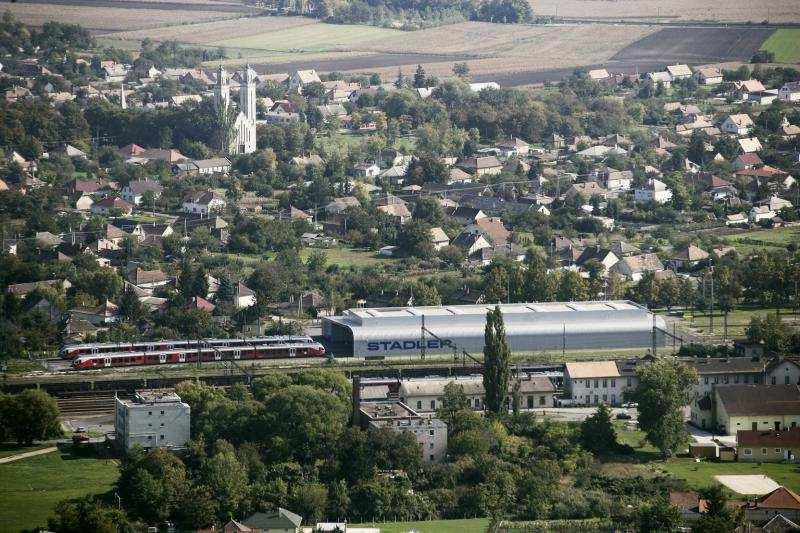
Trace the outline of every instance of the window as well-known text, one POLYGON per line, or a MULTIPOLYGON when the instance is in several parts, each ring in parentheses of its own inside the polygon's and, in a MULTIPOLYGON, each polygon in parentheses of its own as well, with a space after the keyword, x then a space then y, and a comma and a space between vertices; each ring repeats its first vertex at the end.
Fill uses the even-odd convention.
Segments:
POLYGON ((594 388, 598 388, 599 386, 599 380, 594 380, 594 388))
POLYGON ((148 416, 152 416, 152 411, 149 411, 148 414, 148 416))
POLYGON ((608 386, 608 381, 607 379, 603 379, 603 388, 607 388, 608 386))
POLYGON ((787 375, 785 377, 785 383, 786 385, 790 384, 790 377, 791 376, 787 375))
POLYGON ((165 427, 165 424, 162 422, 160 425, 160 427, 165 427))
POLYGON ((429 430, 429 434, 430 436, 434 436, 435 434, 435 430, 429 430))
POLYGON ((718 384, 719 382, 719 378, 720 377, 716 376, 714 378, 714 384, 718 384))
POLYGON ((432 454, 429 455, 429 460, 432 461, 434 461, 434 455, 432 454))
POLYGON ((761 451, 762 455, 767 455, 767 448, 762 448, 761 451))
POLYGON ((431 400, 430 403, 430 407, 431 409, 435 409, 435 404, 436 406, 435 400, 431 400))
POLYGON ((432 442, 430 443, 429 444, 429 449, 433 450, 434 447, 434 443, 432 442))
POLYGON ((729 375, 728 377, 727 375, 723 377, 723 380, 725 384, 728 384, 729 382, 729 375))
POLYGON ((744 449, 744 455, 752 455, 752 450, 748 448, 744 449))
POLYGON ((162 415, 166 414, 165 413, 165 411, 161 410, 160 413, 162 415))
POLYGON ((775 448, 775 450, 774 450, 776 454, 781 454, 782 450, 781 448, 775 448))
POLYGON ((709 384, 709 380, 708 376, 705 376, 704 379, 704 384, 709 384))
POLYGON ((602 399, 604 403, 607 402, 607 395, 605 394, 603 394, 602 399))
POLYGON ((160 440, 165 440, 165 435, 161 434, 163 435, 160 435, 160 440))
POLYGON ((544 396, 540 396, 539 399, 539 405, 542 406, 546 405, 546 397, 544 396))
POLYGON ((771 384, 774 385, 776 384, 776 378, 777 377, 773 376, 771 378, 771 384))
POLYGON ((471 407, 472 407, 472 399, 470 398, 468 398, 467 401, 468 406, 471 407))
POLYGON ((533 396, 527 396, 527 407, 530 409, 534 407, 534 400, 533 396))
POLYGON ((616 381, 615 379, 611 379, 610 382, 612 388, 615 388, 616 386, 616 381))
POLYGON ((417 401, 417 409, 422 409, 422 401, 417 401))
POLYGON ((738 374, 734 376, 734 383, 739 383, 739 376, 738 374))
POLYGON ((152 435, 148 435, 147 438, 148 440, 152 440, 152 435))

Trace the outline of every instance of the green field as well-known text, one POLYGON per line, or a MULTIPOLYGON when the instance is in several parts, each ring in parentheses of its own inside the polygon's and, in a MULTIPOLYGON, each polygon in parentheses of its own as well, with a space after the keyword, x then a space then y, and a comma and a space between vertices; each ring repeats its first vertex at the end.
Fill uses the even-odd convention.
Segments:
MULTIPOLYGON (((728 314, 727 321, 727 338, 744 336, 752 318, 777 314, 777 308, 754 308, 746 307, 733 310, 728 314)), ((682 324, 700 333, 711 333, 711 313, 707 311, 687 310, 682 320, 682 324)), ((725 319, 723 313, 716 308, 713 314, 713 335, 723 336, 725 319)), ((782 308, 779 313, 784 321, 793 321, 797 318, 791 309, 782 308)), ((667 312, 658 311, 659 315, 667 312)))
POLYGON ((764 463, 760 465, 756 463, 728 462, 716 462, 704 461, 697 463, 692 458, 676 458, 657 465, 658 469, 674 477, 685 480, 692 489, 699 489, 711 484, 714 476, 721 475, 766 475, 778 483, 796 492, 800 491, 800 465, 794 464, 764 463))
POLYGON ((365 267, 380 264, 389 265, 396 262, 398 259, 378 256, 377 252, 366 250, 347 248, 336 247, 332 248, 303 248, 300 253, 301 258, 305 261, 314 251, 322 251, 327 255, 327 264, 335 264, 344 267, 365 267))
POLYGON ((367 523, 364 524, 352 525, 352 527, 379 527, 382 533, 405 533, 412 530, 416 530, 420 533, 483 533, 487 528, 489 521, 485 518, 477 518, 475 519, 443 520, 412 522, 367 523))
POLYGON ((52 446, 54 445, 50 443, 41 443, 28 446, 19 446, 14 443, 2 443, 0 446, 0 458, 4 458, 10 456, 24 453, 34 451, 52 446))
POLYGON ((751 231, 723 237, 726 242, 735 247, 738 253, 747 254, 764 248, 771 249, 785 248, 789 243, 796 243, 800 244, 800 226, 776 228, 765 230, 751 231), (757 243, 749 242, 741 242, 747 240, 761 241, 757 243))
POLYGON ((775 31, 763 44, 761 49, 775 53, 775 62, 788 63, 793 63, 800 62, 800 29, 794 28, 783 28, 775 31))
POLYGON ((301 52, 323 52, 335 50, 342 51, 357 49, 359 44, 402 35, 403 31, 369 26, 329 24, 320 23, 274 31, 243 37, 238 37, 209 43, 209 46, 237 49, 244 52, 255 51, 301 52))
POLYGON ((118 468, 114 461, 94 458, 83 458, 57 452, 0 465, 0 531, 13 532, 45 525, 55 506, 61 500, 106 493, 111 490, 118 476, 118 468))

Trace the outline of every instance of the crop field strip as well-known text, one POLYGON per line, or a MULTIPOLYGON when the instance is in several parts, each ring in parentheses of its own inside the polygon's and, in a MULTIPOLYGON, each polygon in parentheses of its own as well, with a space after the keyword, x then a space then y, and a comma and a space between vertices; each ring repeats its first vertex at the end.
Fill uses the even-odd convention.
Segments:
POLYGON ((746 23, 747 22, 760 23, 766 19, 771 23, 800 23, 800 7, 797 0, 769 0, 765 2, 754 2, 750 0, 671 0, 667 2, 657 0, 529 0, 535 15, 549 17, 554 16, 577 19, 594 20, 609 19, 630 21, 673 22, 709 22, 713 21, 746 23))
POLYGON ((796 63, 800 62, 800 28, 781 28, 771 35, 763 44, 761 48, 774 53, 776 62, 789 63, 796 63))

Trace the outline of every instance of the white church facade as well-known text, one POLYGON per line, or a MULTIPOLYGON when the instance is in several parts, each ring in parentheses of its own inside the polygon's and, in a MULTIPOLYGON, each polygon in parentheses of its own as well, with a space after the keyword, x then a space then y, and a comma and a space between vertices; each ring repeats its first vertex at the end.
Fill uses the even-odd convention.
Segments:
MULTIPOLYGON (((240 78, 240 85, 238 113, 235 117, 229 137, 229 145, 228 154, 249 154, 256 151, 256 73, 249 65, 239 73, 240 78)), ((217 82, 215 90, 215 104, 227 114, 231 112, 230 91, 230 79, 224 67, 220 66, 217 72, 217 82)))

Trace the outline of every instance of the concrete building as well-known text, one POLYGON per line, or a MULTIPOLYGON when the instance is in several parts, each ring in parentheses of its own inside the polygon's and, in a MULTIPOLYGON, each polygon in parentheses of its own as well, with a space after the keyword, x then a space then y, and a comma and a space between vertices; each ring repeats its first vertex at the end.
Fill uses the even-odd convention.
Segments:
MULTIPOLYGON (((764 524, 780 516, 791 521, 796 525, 800 520, 800 496, 785 487, 780 487, 767 494, 756 499, 755 501, 749 502, 742 507, 744 511, 746 519, 755 524, 764 524)), ((777 529, 762 529, 762 531, 793 531, 793 527, 777 529)))
POLYGON ((150 390, 136 392, 132 400, 116 398, 115 430, 117 444, 126 451, 137 444, 146 449, 159 448, 182 449, 190 439, 190 408, 178 395, 171 391, 150 390))
MULTIPOLYGON (((482 375, 471 376, 440 378, 420 378, 408 379, 401 382, 398 393, 400 400, 420 413, 432 413, 442 407, 442 400, 445 386, 452 383, 462 386, 469 407, 476 411, 484 411, 485 392, 482 375)), ((524 374, 519 377, 520 410, 529 410, 546 407, 552 407, 554 403, 555 387, 548 377, 540 375, 524 374)), ((507 400, 510 410, 513 400, 510 391, 507 400)), ((509 383, 509 392, 517 378, 512 377, 509 383)))
POLYGON ((596 361, 592 362, 584 362, 566 363, 564 373, 564 387, 569 397, 574 403, 584 405, 596 405, 602 403, 612 405, 619 405, 623 400, 624 391, 637 388, 638 380, 633 372, 626 372, 624 376, 617 361, 596 361))
MULTIPOLYGON (((428 354, 451 354, 464 350, 474 353, 481 353, 484 346, 484 332, 487 313, 496 306, 479 304, 420 307, 373 308, 358 308, 346 310, 342 315, 322 318, 323 335, 335 354, 342 356, 384 357, 389 356, 420 356, 422 349, 428 354)), ((623 348, 645 347, 664 344, 664 320, 638 304, 628 301, 589 301, 585 302, 559 302, 500 304, 505 324, 507 336, 512 352, 532 352, 544 350, 623 348)))
POLYGON ((401 401, 392 400, 388 401, 361 402, 359 407, 360 425, 366 429, 386 429, 399 433, 408 432, 414 435, 420 447, 420 451, 423 461, 429 463, 440 462, 445 458, 447 450, 447 426, 445 422, 439 419, 428 416, 423 416, 401 401))
POLYGON ((772 385, 783 384, 788 385, 793 384, 800 385, 800 360, 792 358, 784 358, 771 361, 767 367, 766 383, 772 385))
POLYGON ((716 428, 728 435, 736 434, 740 430, 778 430, 797 427, 800 422, 800 385, 729 385, 715 388, 716 428))

